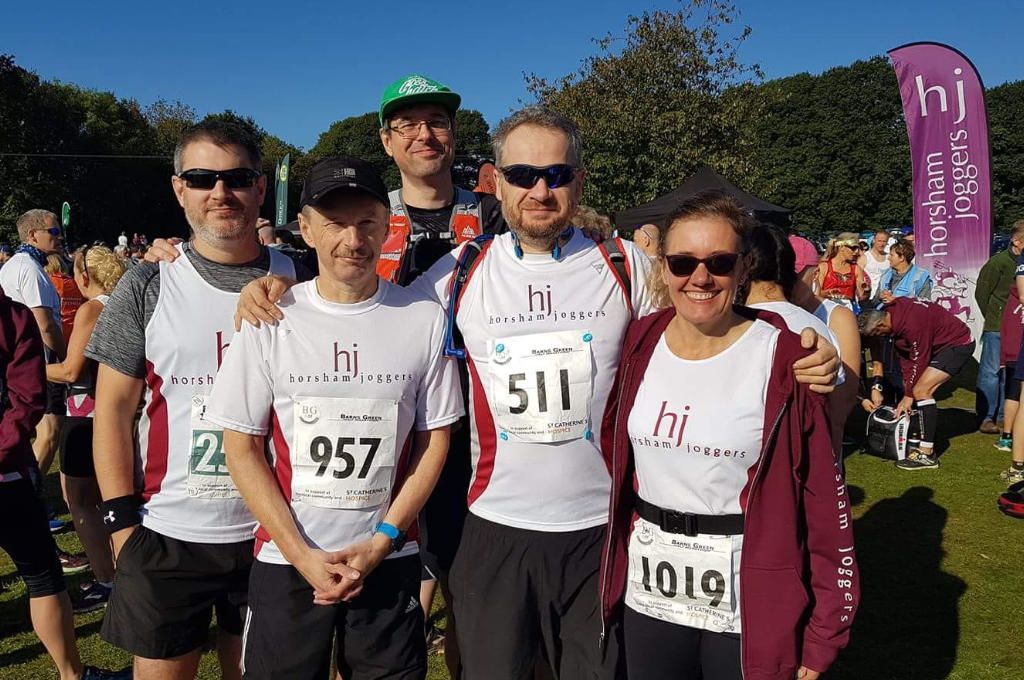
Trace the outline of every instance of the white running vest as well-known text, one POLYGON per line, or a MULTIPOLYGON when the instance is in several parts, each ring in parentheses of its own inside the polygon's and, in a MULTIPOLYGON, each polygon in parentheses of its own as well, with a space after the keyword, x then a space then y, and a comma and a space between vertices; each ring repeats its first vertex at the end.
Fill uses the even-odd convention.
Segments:
MULTIPOLYGON (((621 286, 596 245, 576 230, 557 260, 550 254, 516 254, 511 232, 496 237, 487 253, 481 256, 466 286, 457 316, 469 358, 471 435, 473 477, 468 497, 469 511, 486 520, 511 527, 538 531, 569 532, 606 524, 611 481, 600 448, 600 426, 620 355, 622 341, 631 318, 621 286)), ((623 246, 632 278, 632 305, 637 317, 647 312, 646 287, 649 259, 627 241, 623 246)), ((439 298, 447 305, 447 286, 461 247, 440 261, 412 285, 433 285, 439 298)))
MULTIPOLYGON (((143 525, 161 534, 183 541, 202 543, 228 543, 251 540, 256 523, 230 480, 224 459, 222 430, 202 419, 206 396, 210 394, 215 376, 233 336, 233 318, 239 295, 218 289, 203 279, 182 249, 178 246, 179 257, 172 263, 160 262, 160 289, 157 305, 146 328, 146 370, 144 408, 139 424, 136 470, 144 501, 142 508, 143 525)), ((288 256, 270 249, 270 273, 295 277, 294 263, 288 256)))

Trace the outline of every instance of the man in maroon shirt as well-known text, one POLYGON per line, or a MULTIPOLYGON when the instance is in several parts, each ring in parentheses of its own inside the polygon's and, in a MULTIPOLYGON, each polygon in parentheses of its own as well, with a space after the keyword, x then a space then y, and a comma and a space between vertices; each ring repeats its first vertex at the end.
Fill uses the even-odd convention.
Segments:
MULTIPOLYGON (((859 331, 866 336, 892 336, 897 354, 900 359, 904 381, 904 396, 897 408, 897 417, 916 406, 920 417, 921 439, 919 446, 908 453, 907 458, 896 463, 897 467, 904 470, 938 468, 938 462, 933 450, 937 419, 937 407, 934 394, 938 387, 958 373, 973 353, 975 345, 968 326, 938 304, 918 299, 898 297, 879 310, 869 310, 861 313, 858 318, 859 331)), ((882 392, 878 389, 872 389, 872 402, 876 408, 882 404, 882 392)))

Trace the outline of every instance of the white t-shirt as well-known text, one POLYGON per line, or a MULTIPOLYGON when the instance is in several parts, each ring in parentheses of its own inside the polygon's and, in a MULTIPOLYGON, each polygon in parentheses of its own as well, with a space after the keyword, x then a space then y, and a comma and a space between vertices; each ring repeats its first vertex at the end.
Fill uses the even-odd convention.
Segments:
MULTIPOLYGON (((768 323, 756 321, 728 349, 706 360, 684 360, 671 353, 663 335, 655 348, 627 422, 634 457, 639 497, 664 509, 704 515, 741 514, 746 501, 743 496, 760 455, 763 437, 766 391, 772 367, 779 331, 768 323)), ((663 532, 658 526, 640 519, 634 526, 629 546, 630 570, 625 603, 635 611, 670 622, 720 632, 740 632, 738 588, 742 535, 690 537, 663 532), (717 590, 720 597, 706 596, 717 590)))
MULTIPOLYGON (((470 512, 494 523, 536 531, 568 532, 606 524, 611 481, 598 445, 601 420, 618 364, 623 337, 631 316, 621 287, 596 244, 576 230, 557 260, 550 254, 515 255, 512 233, 499 235, 478 262, 464 290, 457 319, 468 352, 473 476, 468 498, 470 512)), ((646 279, 651 262, 629 242, 622 243, 631 274, 634 317, 647 313, 646 279)), ((434 265, 413 286, 432 287, 435 295, 446 305, 450 280, 460 247, 434 265)))
MULTIPOLYGON (((871 287, 871 291, 869 297, 874 297, 877 293, 882 275, 885 271, 889 270, 891 266, 886 256, 883 256, 881 261, 875 259, 873 252, 869 250, 865 255, 865 264, 864 269, 870 279, 871 287)), ((886 252, 889 252, 887 247, 886 252)))
MULTIPOLYGON (((841 359, 840 347, 837 338, 828 326, 817 316, 787 301, 770 301, 747 305, 754 308, 772 312, 781 316, 790 330, 798 335, 806 328, 811 328, 822 337, 828 340, 831 345, 835 348, 841 359)), ((845 373, 840 362, 836 383, 841 386, 845 379, 845 373)))
MULTIPOLYGON (((399 479, 408 465, 414 430, 423 431, 448 426, 464 414, 456 362, 443 356, 444 313, 434 299, 381 280, 376 294, 356 304, 339 304, 322 299, 313 281, 294 286, 279 303, 286 317, 278 325, 246 326, 235 336, 207 404, 206 420, 238 432, 266 437, 276 479, 290 505, 299 529, 311 546, 330 552, 368 538, 386 514, 399 479)), ((257 529, 257 560, 277 564, 288 563, 263 528, 257 529)), ((410 542, 392 558, 417 552, 416 542, 410 542)))
POLYGON ((0 269, 0 286, 10 298, 30 308, 44 307, 48 309, 57 327, 61 326, 60 311, 60 297, 55 287, 43 268, 27 253, 15 253, 0 269))

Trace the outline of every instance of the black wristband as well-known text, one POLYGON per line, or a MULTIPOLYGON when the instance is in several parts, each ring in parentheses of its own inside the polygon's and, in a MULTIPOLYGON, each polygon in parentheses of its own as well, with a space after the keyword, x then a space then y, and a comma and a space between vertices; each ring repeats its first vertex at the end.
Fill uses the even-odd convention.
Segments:
POLYGON ((109 534, 138 525, 140 521, 139 506, 138 498, 133 495, 129 495, 116 498, 103 502, 102 506, 104 526, 109 534))

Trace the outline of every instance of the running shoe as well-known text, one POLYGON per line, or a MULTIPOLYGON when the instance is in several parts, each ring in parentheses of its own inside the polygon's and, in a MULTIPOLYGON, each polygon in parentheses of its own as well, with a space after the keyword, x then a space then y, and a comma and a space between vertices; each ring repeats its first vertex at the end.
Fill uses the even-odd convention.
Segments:
POLYGON ((58 557, 62 570, 65 575, 72 575, 81 573, 87 571, 90 567, 88 559, 83 555, 72 555, 62 550, 58 550, 58 557))
POLYGON ((113 588, 111 588, 103 585, 96 581, 91 582, 83 585, 82 591, 78 599, 73 606, 74 613, 79 614, 87 613, 101 609, 106 606, 113 588))
POLYGON ((65 529, 67 525, 66 521, 54 518, 50 518, 49 521, 49 528, 50 532, 55 534, 59 533, 65 529))
POLYGON ((909 471, 925 469, 935 469, 939 467, 939 463, 935 455, 926 455, 918 449, 914 449, 908 453, 907 457, 903 460, 897 461, 894 465, 899 469, 909 471))
POLYGON ((998 440, 993 446, 998 450, 1004 452, 1010 452, 1012 449, 1012 438, 1004 437, 1000 436, 998 440))
POLYGON ((133 675, 131 667, 118 671, 111 671, 91 666, 86 666, 82 676, 82 680, 132 680, 133 675))
POLYGON ((1000 479, 1010 484, 1024 481, 1024 471, 1011 466, 1009 469, 1005 470, 1000 473, 1000 479))

